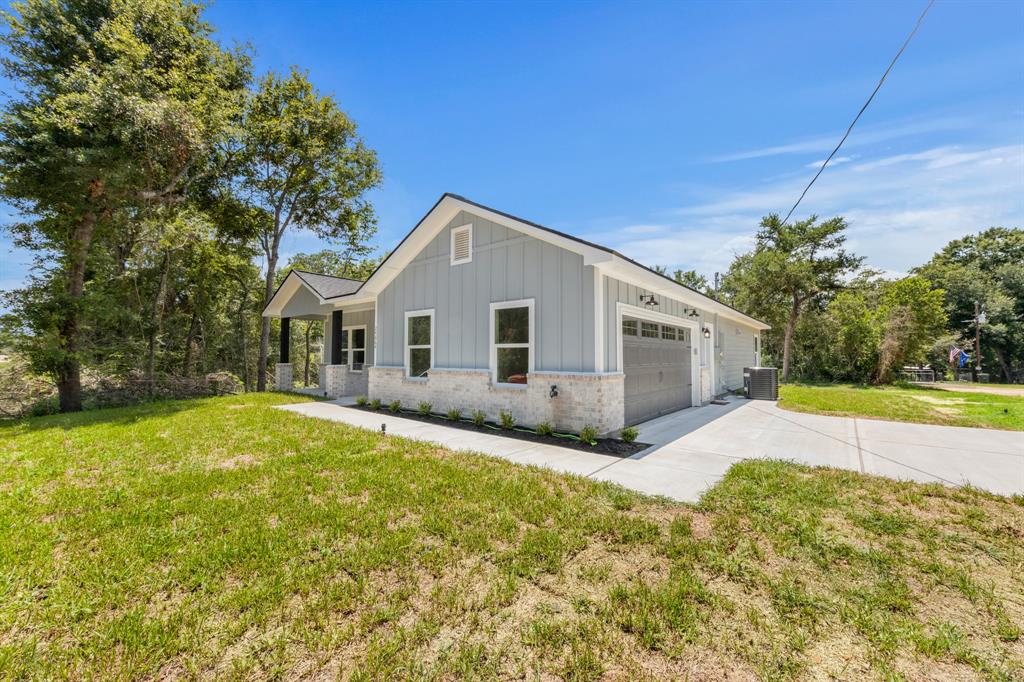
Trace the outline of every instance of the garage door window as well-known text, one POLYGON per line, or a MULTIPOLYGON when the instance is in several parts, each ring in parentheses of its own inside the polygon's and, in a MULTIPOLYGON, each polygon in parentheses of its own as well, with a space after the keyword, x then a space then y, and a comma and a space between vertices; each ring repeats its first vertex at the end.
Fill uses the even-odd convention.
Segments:
POLYGON ((659 335, 658 330, 658 325, 654 323, 643 322, 641 325, 641 336, 647 338, 658 338, 659 335))
POLYGON ((662 338, 666 340, 677 340, 677 330, 675 327, 667 326, 662 326, 662 338))
POLYGON ((622 332, 624 336, 631 336, 635 337, 638 333, 638 325, 637 321, 633 320, 624 320, 622 324, 622 332))
POLYGON ((531 300, 492 304, 491 327, 492 350, 491 355, 492 379, 496 384, 515 385, 526 385, 533 366, 533 304, 531 300))

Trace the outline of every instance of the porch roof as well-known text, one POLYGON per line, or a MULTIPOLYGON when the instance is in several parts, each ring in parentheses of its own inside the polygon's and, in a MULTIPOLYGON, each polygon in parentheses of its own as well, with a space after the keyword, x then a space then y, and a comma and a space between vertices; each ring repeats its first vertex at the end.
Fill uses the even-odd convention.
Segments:
POLYGON ((317 318, 328 314, 342 298, 349 297, 360 289, 364 281, 292 269, 280 284, 263 311, 263 316, 272 317, 317 318))

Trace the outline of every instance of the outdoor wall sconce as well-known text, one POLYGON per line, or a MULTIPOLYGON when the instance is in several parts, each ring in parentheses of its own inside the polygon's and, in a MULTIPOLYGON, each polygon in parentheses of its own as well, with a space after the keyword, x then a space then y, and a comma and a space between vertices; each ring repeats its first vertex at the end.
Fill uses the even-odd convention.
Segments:
POLYGON ((699 313, 696 309, 692 309, 684 308, 683 312, 693 319, 699 317, 699 313))
POLYGON ((553 399, 558 396, 558 392, 557 385, 552 385, 550 386, 549 397, 553 399))
POLYGON ((639 300, 645 305, 649 307, 654 307, 658 305, 658 303, 655 299, 655 297, 652 293, 648 295, 640 295, 639 300))
POLYGON ((707 339, 711 337, 711 332, 709 328, 708 327, 704 327, 702 331, 703 337, 707 339))

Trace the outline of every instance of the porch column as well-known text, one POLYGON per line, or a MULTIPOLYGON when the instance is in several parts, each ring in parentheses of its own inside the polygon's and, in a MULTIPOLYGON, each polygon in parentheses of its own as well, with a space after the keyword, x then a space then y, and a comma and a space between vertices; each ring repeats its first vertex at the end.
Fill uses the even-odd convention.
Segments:
POLYGON ((290 345, 290 318, 282 316, 280 326, 280 363, 284 364, 289 363, 290 345))
POLYGON ((343 321, 343 314, 341 310, 333 310, 331 314, 331 339, 330 364, 335 365, 344 364, 342 349, 343 321))
POLYGON ((325 393, 328 397, 337 398, 348 394, 347 385, 347 367, 343 349, 343 314, 341 310, 332 310, 330 317, 330 338, 331 336, 329 363, 325 369, 325 393))

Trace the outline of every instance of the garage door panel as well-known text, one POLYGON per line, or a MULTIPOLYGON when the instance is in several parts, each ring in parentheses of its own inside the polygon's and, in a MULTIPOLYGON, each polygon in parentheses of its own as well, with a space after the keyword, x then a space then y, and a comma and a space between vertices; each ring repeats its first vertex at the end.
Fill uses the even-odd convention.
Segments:
MULTIPOLYGON (((691 405, 691 348, 689 343, 676 339, 689 338, 689 333, 684 338, 670 328, 665 334, 659 324, 657 335, 623 335, 623 368, 625 375, 625 420, 627 424, 638 423, 691 405)), ((637 330, 645 328, 637 321, 637 330)), ((651 323, 646 323, 649 333, 651 329, 651 323)))

